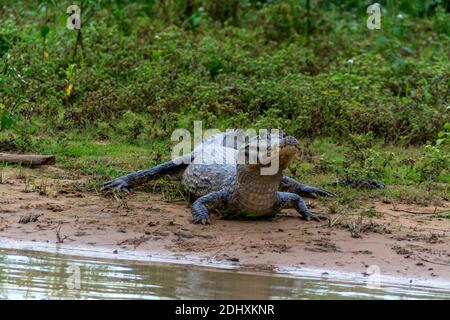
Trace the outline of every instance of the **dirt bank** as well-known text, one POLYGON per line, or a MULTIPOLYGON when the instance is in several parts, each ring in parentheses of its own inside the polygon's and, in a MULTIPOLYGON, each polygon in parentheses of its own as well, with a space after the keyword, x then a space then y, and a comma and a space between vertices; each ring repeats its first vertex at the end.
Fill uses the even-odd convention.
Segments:
MULTIPOLYGON (((3 169, 0 187, 0 238, 5 239, 54 243, 58 241, 69 244, 91 246, 95 248, 108 248, 113 252, 124 250, 136 250, 169 257, 194 257, 216 262, 225 261, 238 264, 245 267, 268 270, 277 267, 309 267, 365 273, 369 265, 377 265, 383 274, 436 280, 441 279, 450 280, 450 219, 437 216, 434 212, 450 212, 450 203, 446 202, 439 207, 429 207, 401 204, 394 205, 375 201, 373 205, 374 217, 345 216, 334 214, 329 222, 307 222, 299 219, 297 213, 288 209, 273 220, 251 221, 222 220, 213 214, 211 226, 191 225, 190 209, 185 203, 169 203, 162 201, 160 196, 137 191, 123 199, 79 191, 77 181, 53 178, 48 180, 41 178, 51 173, 55 176, 55 168, 49 167, 32 170, 3 169)), ((314 211, 320 212, 321 208, 315 202, 314 211)))

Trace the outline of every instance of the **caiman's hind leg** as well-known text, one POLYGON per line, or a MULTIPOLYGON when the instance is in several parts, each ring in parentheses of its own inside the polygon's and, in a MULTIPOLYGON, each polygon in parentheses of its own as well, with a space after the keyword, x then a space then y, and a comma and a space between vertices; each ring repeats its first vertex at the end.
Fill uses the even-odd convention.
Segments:
POLYGON ((226 206, 227 202, 228 194, 224 189, 219 191, 215 191, 205 195, 199 198, 193 203, 192 208, 193 223, 210 224, 209 211, 211 209, 217 209, 226 206))
POLYGON ((298 195, 303 196, 315 198, 320 197, 327 197, 334 196, 334 194, 333 193, 326 190, 320 188, 302 184, 295 180, 287 176, 283 176, 282 181, 282 186, 286 187, 291 191, 298 195))
POLYGON ((184 169, 188 166, 189 161, 186 161, 191 159, 191 154, 177 159, 169 161, 156 166, 151 168, 145 169, 123 176, 116 179, 103 184, 100 191, 104 191, 112 189, 116 189, 118 191, 129 192, 133 188, 137 186, 158 178, 164 175, 170 174, 174 174, 184 169))
POLYGON ((312 220, 321 221, 321 218, 326 219, 325 215, 319 217, 310 211, 307 207, 303 199, 298 195, 294 193, 282 192, 278 192, 277 196, 278 196, 277 208, 281 210, 282 209, 288 207, 294 207, 301 216, 308 221, 312 220))

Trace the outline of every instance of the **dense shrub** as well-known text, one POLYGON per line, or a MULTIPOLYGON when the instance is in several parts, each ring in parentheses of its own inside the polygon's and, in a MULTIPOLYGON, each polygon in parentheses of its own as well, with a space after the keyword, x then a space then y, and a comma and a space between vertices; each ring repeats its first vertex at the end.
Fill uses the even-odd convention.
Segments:
POLYGON ((78 32, 65 29, 65 2, 40 2, 47 5, 45 10, 27 1, 8 1, 0 7, 0 54, 3 65, 8 65, 8 72, 2 73, 0 99, 5 109, 18 108, 26 122, 39 117, 43 130, 82 130, 96 127, 100 138, 107 138, 119 133, 128 141, 169 138, 172 130, 179 126, 191 129, 193 120, 204 120, 207 127, 282 127, 289 133, 303 137, 330 136, 345 140, 356 134, 370 134, 387 141, 407 143, 424 143, 433 139, 448 118, 449 38, 449 14, 439 1, 400 1, 394 6, 391 1, 382 2, 383 11, 382 30, 368 30, 365 25, 367 1, 244 1, 228 0, 138 1, 83 1, 82 48, 76 41, 78 32), (43 26, 48 26, 44 48, 41 30, 43 26), (19 98, 25 101, 18 107, 15 100, 19 98))

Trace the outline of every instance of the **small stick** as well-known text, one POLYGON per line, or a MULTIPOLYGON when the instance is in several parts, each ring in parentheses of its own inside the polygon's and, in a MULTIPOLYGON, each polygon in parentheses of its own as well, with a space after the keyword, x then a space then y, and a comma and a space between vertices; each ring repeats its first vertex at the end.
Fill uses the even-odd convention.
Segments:
POLYGON ((62 225, 61 223, 57 226, 56 231, 57 244, 58 243, 62 243, 69 237, 65 236, 61 237, 61 233, 60 233, 62 225))
POLYGON ((419 254, 415 253, 413 254, 415 255, 421 260, 425 262, 431 263, 433 264, 446 266, 450 266, 450 263, 437 262, 426 259, 420 256, 419 254))
POLYGON ((424 212, 412 211, 400 209, 396 209, 394 205, 392 209, 392 211, 401 212, 409 213, 414 214, 439 214, 448 212, 449 211, 445 211, 437 212, 437 208, 434 209, 434 212, 424 212))

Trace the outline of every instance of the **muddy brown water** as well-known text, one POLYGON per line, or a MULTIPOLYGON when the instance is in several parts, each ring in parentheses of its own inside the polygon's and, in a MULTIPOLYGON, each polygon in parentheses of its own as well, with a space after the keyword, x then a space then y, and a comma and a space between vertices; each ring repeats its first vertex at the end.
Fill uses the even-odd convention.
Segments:
POLYGON ((164 263, 138 262, 99 258, 90 258, 22 250, 0 249, 0 299, 7 299, 429 299, 450 299, 450 291, 437 291, 430 288, 384 285, 380 288, 372 289, 363 284, 332 281, 317 277, 296 276, 265 273, 249 273, 239 271, 188 265, 180 265, 164 263))

